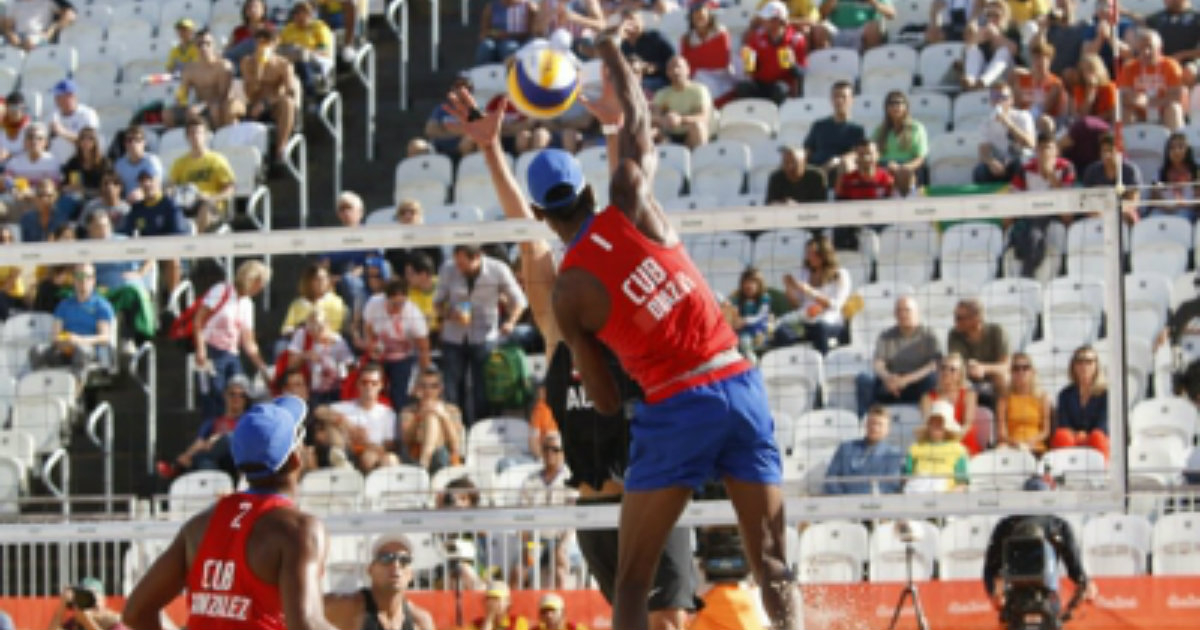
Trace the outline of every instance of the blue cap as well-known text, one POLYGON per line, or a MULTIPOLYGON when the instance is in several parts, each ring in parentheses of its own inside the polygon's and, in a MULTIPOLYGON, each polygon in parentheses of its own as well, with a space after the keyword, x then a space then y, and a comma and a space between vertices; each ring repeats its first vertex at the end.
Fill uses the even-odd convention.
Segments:
POLYGON ((1047 491, 1052 489, 1049 483, 1042 476, 1033 476, 1027 479, 1023 485, 1023 489, 1026 491, 1047 491))
POLYGON ((390 267, 387 262, 382 256, 372 255, 366 258, 364 262, 365 267, 369 267, 380 272, 380 276, 384 280, 390 279, 391 271, 390 267))
POLYGON ((53 86, 53 94, 56 96, 71 94, 75 94, 77 91, 77 86, 73 80, 69 79, 62 79, 53 86))
POLYGON ((240 417, 231 437, 231 450, 236 466, 240 467, 257 464, 264 466, 267 470, 245 475, 250 479, 267 477, 278 471, 285 463, 302 434, 301 429, 309 408, 302 399, 290 395, 277 398, 272 401, 254 405, 240 417))
POLYGON ((569 153, 558 149, 545 149, 536 156, 529 166, 527 178, 528 187, 533 204, 546 211, 563 210, 573 205, 585 186, 585 181, 580 163, 569 153), (573 190, 573 194, 557 198, 551 202, 546 201, 551 190, 563 184, 569 185, 573 190))

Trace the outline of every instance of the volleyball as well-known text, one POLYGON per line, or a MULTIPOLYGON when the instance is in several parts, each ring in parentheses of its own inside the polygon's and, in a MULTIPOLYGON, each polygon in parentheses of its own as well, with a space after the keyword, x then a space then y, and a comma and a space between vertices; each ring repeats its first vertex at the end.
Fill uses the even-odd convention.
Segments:
POLYGON ((581 86, 579 72, 570 54, 547 45, 531 45, 524 48, 515 55, 508 72, 507 83, 508 95, 514 106, 525 115, 538 119, 551 119, 564 113, 574 104, 581 86))

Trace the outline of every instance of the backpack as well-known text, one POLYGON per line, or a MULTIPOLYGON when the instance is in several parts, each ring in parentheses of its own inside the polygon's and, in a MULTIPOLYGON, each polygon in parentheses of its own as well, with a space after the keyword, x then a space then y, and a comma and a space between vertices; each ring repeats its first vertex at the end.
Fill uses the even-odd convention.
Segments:
POLYGON ((524 408, 532 400, 531 381, 524 352, 518 345, 506 345, 495 348, 490 354, 484 368, 484 389, 488 404, 497 409, 507 409, 524 408))
MULTIPOLYGON (((188 352, 194 352, 195 317, 204 301, 203 297, 193 301, 178 317, 171 321, 168 330, 168 337, 177 343, 188 352)), ((210 312, 215 313, 221 310, 234 290, 232 285, 228 285, 216 307, 210 312)))

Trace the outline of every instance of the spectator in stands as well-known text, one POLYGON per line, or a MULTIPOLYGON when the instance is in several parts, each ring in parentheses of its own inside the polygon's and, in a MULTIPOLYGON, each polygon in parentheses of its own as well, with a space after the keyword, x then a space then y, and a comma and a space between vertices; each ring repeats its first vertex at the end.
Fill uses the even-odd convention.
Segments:
POLYGON ((124 139, 125 143, 125 151, 123 156, 116 161, 114 168, 121 180, 124 194, 131 204, 141 199, 139 176, 144 171, 150 173, 161 182, 164 175, 164 169, 157 155, 146 151, 146 131, 141 125, 133 124, 126 128, 124 139))
POLYGON ((99 129, 101 123, 95 110, 88 106, 80 103, 77 95, 78 89, 74 81, 70 79, 63 79, 54 85, 53 92, 56 109, 50 117, 49 128, 54 137, 61 138, 74 144, 83 129, 89 128, 94 131, 99 129))
MULTIPOLYGON (((385 256, 390 264, 393 271, 397 273, 402 273, 411 257, 422 254, 430 259, 435 266, 442 262, 443 250, 435 245, 427 247, 401 248, 391 248, 385 251, 385 256)), ((413 199, 401 199, 397 205, 394 220, 398 224, 408 226, 417 226, 425 224, 425 215, 423 207, 420 201, 413 199)))
MULTIPOLYGON (((471 139, 462 133, 460 124, 454 119, 443 103, 439 103, 433 110, 425 123, 424 134, 432 143, 435 149, 439 153, 452 156, 472 153, 476 148, 471 139)), ((471 79, 464 75, 459 75, 454 80, 449 92, 453 93, 461 87, 473 92, 474 88, 471 79)))
POLYGON ((248 378, 240 374, 230 378, 224 390, 225 412, 216 417, 206 418, 200 428, 195 439, 186 450, 175 458, 174 475, 193 470, 221 470, 227 472, 232 478, 237 478, 237 470, 232 458, 228 437, 235 427, 240 417, 250 406, 253 401, 250 394, 250 382, 248 378))
POLYGON ((1078 71, 1079 81, 1072 89, 1071 99, 1068 104, 1068 119, 1077 120, 1084 117, 1097 117, 1110 124, 1115 121, 1116 107, 1118 96, 1117 86, 1112 80, 1101 58, 1094 54, 1088 53, 1083 55, 1079 62, 1078 71))
POLYGON ((59 185, 62 180, 62 165, 56 157, 48 151, 48 135, 46 127, 40 123, 31 123, 24 135, 25 141, 25 151, 8 160, 5 167, 5 177, 11 181, 24 180, 33 186, 43 180, 49 180, 59 185))
POLYGON ((738 346, 743 355, 752 361, 756 360, 758 354, 767 348, 774 323, 774 319, 771 310, 771 297, 767 287, 765 278, 761 271, 754 267, 749 267, 742 271, 737 288, 728 298, 726 318, 738 336, 738 346))
POLYGON ((1121 194, 1123 216, 1127 223, 1135 223, 1139 217, 1138 201, 1143 180, 1137 164, 1124 158, 1117 149, 1114 137, 1110 132, 1100 137, 1100 159, 1087 167, 1082 178, 1083 187, 1113 188, 1117 183, 1119 170, 1120 180, 1124 188, 1121 194))
POLYGON ((350 327, 350 341, 357 354, 363 352, 368 348, 363 330, 363 309, 371 297, 382 294, 387 282, 392 276, 391 266, 381 257, 373 255, 365 260, 363 276, 365 280, 366 290, 364 299, 353 306, 350 327))
POLYGON ((1001 0, 990 0, 984 7, 984 21, 967 45, 963 63, 962 86, 965 91, 987 89, 998 83, 1005 81, 1014 65, 1014 58, 1018 52, 1016 42, 1006 36, 1010 29, 1006 4, 1001 0))
POLYGON ((698 1, 690 4, 687 31, 681 38, 679 53, 687 62, 691 70, 692 80, 704 85, 718 106, 722 105, 733 97, 737 83, 732 71, 733 65, 733 42, 730 33, 718 20, 712 6, 706 1, 698 1))
POLYGON ((624 7, 621 12, 620 48, 622 53, 629 62, 634 71, 640 76, 642 86, 647 93, 653 93, 666 86, 669 80, 666 71, 666 67, 671 58, 675 56, 674 46, 655 29, 646 29, 639 11, 624 7))
MULTIPOLYGON (((152 259, 140 260, 110 261, 95 263, 98 289, 122 317, 122 331, 125 337, 142 341, 149 340, 157 332, 156 311, 150 293, 154 263, 152 259)), ((115 234, 108 214, 103 211, 89 214, 85 225, 88 240, 117 240, 127 238, 123 235, 115 234)))
POLYGON ((199 118, 189 118, 186 127, 186 133, 190 151, 175 160, 170 169, 168 179, 171 184, 178 186, 190 184, 195 187, 200 198, 211 202, 224 209, 227 201, 232 198, 236 182, 235 175, 229 163, 223 155, 208 148, 209 130, 204 120, 199 118))
POLYGON ((354 355, 344 338, 329 324, 323 311, 316 308, 310 312, 304 325, 293 333, 288 348, 288 369, 302 369, 307 377, 310 392, 309 397, 311 404, 316 405, 337 402, 340 398, 343 374, 354 361, 354 355))
POLYGON ((285 148, 293 133, 300 95, 300 86, 292 65, 286 58, 275 53, 279 38, 274 29, 264 27, 257 30, 253 36, 255 47, 252 54, 244 55, 240 62, 240 72, 246 97, 246 115, 251 120, 262 122, 273 122, 276 126, 276 159, 282 160, 285 148))
MULTIPOLYGON (((572 502, 566 482, 571 473, 566 469, 561 433, 546 433, 541 442, 542 468, 531 473, 521 484, 518 503, 522 506, 562 506, 572 502)), ((525 543, 520 566, 514 568, 519 584, 527 588, 539 583, 543 584, 562 585, 566 583, 568 560, 567 548, 573 536, 573 529, 538 532, 541 544, 531 547, 525 543), (540 582, 534 581, 533 573, 540 570, 543 576, 540 582), (550 570, 554 571, 553 576, 549 575, 550 570)), ((524 540, 532 540, 532 532, 522 532, 524 540)))
POLYGON ((781 105, 785 99, 799 95, 801 81, 807 61, 807 43, 803 35, 793 26, 788 23, 788 10, 782 1, 774 0, 760 8, 758 15, 763 21, 759 28, 747 34, 742 52, 746 79, 736 86, 737 96, 767 98, 781 105))
POLYGON ((241 11, 242 22, 234 28, 226 44, 224 55, 233 65, 235 69, 239 69, 241 60, 255 51, 257 46, 256 37, 259 29, 274 29, 267 17, 267 8, 265 0, 244 0, 241 11))
MULTIPOLYGON (((986 321, 983 302, 973 297, 960 300, 954 310, 954 325, 947 335, 947 351, 957 353, 965 363, 963 376, 969 380, 978 393, 980 404, 993 408, 997 396, 1006 390, 1009 371, 1009 342, 1005 329, 997 324, 986 321)), ((969 425, 971 421, 959 415, 959 420, 969 425)))
POLYGON ((887 408, 881 405, 872 405, 867 412, 864 422, 864 437, 844 442, 839 445, 827 467, 824 484, 824 492, 831 495, 854 494, 897 493, 901 490, 900 476, 903 457, 898 447, 888 442, 891 418, 887 408))
POLYGON ((856 381, 857 401, 860 415, 865 413, 873 403, 918 403, 923 394, 936 386, 936 370, 941 354, 939 344, 932 330, 921 323, 916 301, 910 295, 897 298, 895 305, 896 325, 882 332, 876 342, 872 371, 860 373, 856 381))
POLYGON ((441 373, 434 366, 426 366, 421 368, 415 384, 415 400, 402 407, 400 413, 400 428, 401 458, 405 463, 416 464, 432 474, 445 467, 462 463, 466 445, 466 434, 460 408, 443 400, 444 387, 441 373))
POLYGON ((233 95, 234 68, 230 62, 217 53, 213 34, 207 29, 203 29, 192 39, 191 48, 194 52, 192 59, 181 68, 179 86, 176 92, 176 105, 163 108, 164 122, 168 128, 181 124, 193 117, 203 118, 214 128, 224 127, 235 120, 235 110, 240 113, 241 105, 233 95))
POLYGON ((983 140, 979 145, 979 163, 974 170, 973 179, 976 184, 1010 182, 1023 162, 1029 157, 1035 144, 1036 134, 1034 120, 1029 112, 1015 107, 1010 86, 1000 83, 991 87, 990 100, 995 108, 994 115, 988 118, 983 127, 983 140))
POLYGON ((355 400, 347 400, 317 407, 313 416, 323 424, 323 428, 330 440, 330 447, 344 450, 362 472, 367 473, 381 466, 399 463, 393 453, 396 446, 396 413, 380 399, 384 376, 382 367, 376 363, 368 363, 360 370, 357 381, 358 395, 355 400))
POLYGON ((68 210, 58 204, 58 197, 57 186, 53 180, 47 179, 40 182, 34 187, 33 208, 22 214, 20 220, 21 235, 22 241, 27 243, 49 241, 49 235, 70 221, 68 210))
MULTIPOLYGON (((962 443, 972 455, 981 451, 988 446, 990 430, 976 423, 980 408, 977 394, 968 381, 964 358, 957 352, 952 350, 942 358, 939 365, 936 386, 922 396, 920 403, 922 417, 927 417, 934 404, 940 401, 948 401, 953 407, 954 418, 962 428, 962 443), (978 435, 977 428, 982 431, 983 439, 978 435)), ((989 419, 991 414, 985 411, 989 419)))
POLYGON ((81 379, 88 368, 96 365, 106 369, 114 365, 113 348, 110 335, 114 319, 114 312, 110 302, 95 292, 96 276, 94 267, 88 263, 74 265, 74 296, 60 301, 54 311, 54 322, 52 330, 52 342, 36 346, 30 350, 30 364, 35 369, 46 367, 69 367, 81 379))
MULTIPOLYGON (((65 182, 64 190, 82 202, 96 197, 100 193, 104 176, 112 171, 112 164, 102 151, 96 129, 89 127, 81 129, 75 142, 75 153, 62 167, 62 175, 65 182)), ((115 201, 119 202, 119 186, 120 182, 118 177, 115 201)))
POLYGON ((4 162, 25 151, 25 133, 31 122, 24 96, 20 92, 14 91, 6 96, 4 106, 4 116, 2 122, 3 132, 0 136, 0 162, 4 162))
MULTIPOLYGON (((281 31, 279 53, 293 62, 296 75, 299 79, 307 96, 314 99, 331 88, 331 78, 335 63, 334 54, 334 36, 328 26, 317 18, 311 0, 301 0, 292 6, 290 20, 281 31)), ((315 111, 316 100, 311 104, 315 111)))
POLYGON ((1200 25, 1200 14, 1190 6, 1190 0, 1164 0, 1164 10, 1145 17, 1145 25, 1160 35, 1164 54, 1178 62, 1184 71, 1184 83, 1189 86, 1195 83, 1197 72, 1197 62, 1200 58, 1200 42, 1197 41, 1196 32, 1200 25))
POLYGON ((1050 71, 1050 64, 1054 54, 1054 47, 1039 35, 1030 43, 1028 53, 1030 57, 1030 63, 1028 69, 1018 66, 1012 71, 1012 81, 1016 106, 1020 109, 1029 111, 1036 121, 1035 126, 1041 131, 1053 130, 1060 127, 1066 121, 1067 109, 1067 94, 1061 79, 1050 71))
POLYGON ((159 180, 149 171, 143 171, 138 178, 140 191, 139 200, 134 203, 121 228, 121 232, 128 236, 164 236, 186 234, 190 232, 186 219, 180 209, 171 198, 164 194, 159 180))
POLYGON ((469 630, 529 630, 528 621, 522 616, 513 614, 510 609, 511 605, 510 590, 507 584, 501 580, 494 580, 488 583, 484 598, 484 615, 472 621, 469 630))
POLYGON ((213 417, 225 411, 221 393, 229 379, 243 372, 239 347, 265 378, 270 376, 270 371, 260 354, 254 333, 254 307, 251 300, 265 289, 271 278, 271 269, 258 260, 247 260, 238 266, 233 283, 217 283, 204 294, 202 304, 194 316, 195 344, 194 361, 196 370, 207 383, 207 390, 202 386, 202 410, 206 417, 213 417))
POLYGON ((531 36, 538 11, 538 5, 528 0, 488 0, 481 13, 479 42, 475 54, 475 65, 504 62, 518 50, 531 36))
POLYGON ((1041 19, 1049 13, 1053 2, 1026 2, 1026 0, 1004 0, 1014 28, 1023 31, 1036 32, 1041 19))
POLYGON ((706 143, 709 138, 713 115, 712 99, 705 84, 690 80, 688 62, 678 54, 667 63, 667 75, 670 83, 656 92, 652 101, 653 125, 660 136, 674 143, 681 143, 693 149, 706 143))
MULTIPOLYGON (((40 265, 35 268, 35 277, 37 281, 33 304, 33 310, 38 312, 53 313, 60 302, 70 297, 73 291, 74 277, 74 265, 67 264, 57 265, 40 265)), ((68 242, 76 240, 77 225, 72 222, 64 222, 49 233, 48 242, 68 242)))
POLYGON ((997 405, 998 442, 1014 448, 1026 449, 1038 455, 1044 452, 1051 428, 1052 412, 1050 399, 1042 390, 1037 380, 1037 373, 1030 356, 1019 351, 1012 356, 1010 386, 1007 394, 999 398, 997 405))
POLYGON ((865 138, 857 143, 854 150, 854 170, 842 169, 837 178, 836 189, 837 198, 843 200, 877 200, 892 197, 895 193, 895 184, 892 174, 887 170, 879 167, 878 160, 879 154, 875 143, 865 138))
POLYGON ((298 288, 299 295, 289 304, 281 329, 281 334, 287 336, 304 324, 314 310, 322 312, 326 325, 335 333, 341 331, 346 320, 347 308, 343 300, 333 291, 328 270, 318 263, 311 263, 306 266, 301 275, 298 288))
POLYGON ((1063 388, 1058 395, 1054 427, 1050 443, 1051 449, 1086 446, 1096 449, 1108 459, 1110 447, 1109 442, 1107 385, 1095 348, 1086 345, 1076 349, 1072 356, 1069 372, 1071 384, 1063 388))
POLYGON ((893 178, 896 190, 902 196, 908 196, 925 178, 919 174, 923 172, 928 149, 927 135, 924 125, 911 115, 907 96, 903 91, 895 90, 888 93, 885 99, 885 112, 882 122, 875 130, 872 136, 873 141, 880 150, 880 162, 883 167, 893 178))
POLYGON ((1123 123, 1146 122, 1162 124, 1171 130, 1180 130, 1185 122, 1186 89, 1183 80, 1183 72, 1179 62, 1162 54, 1162 41, 1157 32, 1149 29, 1140 29, 1135 48, 1136 56, 1124 63, 1118 75, 1118 84, 1121 92, 1123 123))
POLYGON ((59 34, 74 22, 76 15, 75 9, 68 0, 12 0, 7 6, 0 27, 8 44, 28 52, 39 45, 56 40, 59 34))
POLYGON ((832 115, 815 121, 809 130, 804 142, 809 164, 821 169, 825 172, 827 179, 833 179, 840 168, 848 168, 856 146, 866 138, 863 127, 850 119, 853 100, 853 88, 849 81, 838 81, 831 88, 832 115))
POLYGON ((963 430, 955 420, 953 405, 946 400, 934 402, 925 415, 925 426, 917 430, 917 440, 910 446, 903 468, 903 474, 908 478, 903 489, 906 493, 942 492, 965 488, 969 481, 969 455, 966 448, 959 442, 963 430))
POLYGON ((434 301, 438 282, 433 261, 423 252, 417 252, 408 257, 405 263, 404 274, 408 287, 408 300, 416 306, 425 317, 432 338, 434 333, 440 331, 440 321, 439 314, 434 301))
POLYGON ((1196 215, 1196 206, 1186 203, 1196 200, 1200 191, 1200 167, 1195 158, 1193 149, 1183 133, 1175 132, 1170 135, 1163 152, 1163 161, 1151 193, 1152 199, 1167 202, 1147 212, 1148 216, 1181 216, 1194 223, 1196 215))
POLYGON ((780 148, 781 160, 780 167, 769 176, 765 201, 769 205, 783 205, 801 203, 823 202, 828 200, 828 189, 825 171, 808 165, 804 147, 788 145, 780 148))
POLYGON ((409 402, 409 385, 414 367, 427 368, 432 365, 427 322, 418 308, 407 299, 408 285, 403 277, 392 277, 387 283, 382 295, 375 295, 367 301, 363 311, 364 332, 368 357, 381 363, 388 379, 388 394, 394 407, 400 409, 409 402))
POLYGON ((369 579, 368 587, 348 593, 326 595, 324 599, 325 616, 333 626, 341 630, 391 627, 409 630, 435 630, 434 618, 427 610, 411 602, 407 595, 413 579, 413 543, 406 535, 399 533, 382 534, 373 544, 370 562, 366 569, 369 579))
POLYGON ((456 245, 453 252, 453 259, 444 264, 439 274, 439 283, 434 301, 442 322, 441 341, 444 375, 447 388, 446 399, 463 409, 464 421, 468 427, 488 413, 483 376, 487 358, 499 338, 510 335, 527 306, 526 296, 517 283, 510 267, 503 261, 485 255, 478 245, 456 245), (504 316, 502 321, 500 308, 502 299, 504 303, 504 316))
POLYGON ((934 0, 929 7, 929 16, 925 32, 925 40, 927 44, 949 41, 959 42, 965 40, 969 34, 973 36, 975 32, 977 19, 976 12, 980 7, 980 3, 973 0, 934 0))
POLYGON ((1075 169, 1071 162, 1059 156, 1057 142, 1052 134, 1042 132, 1037 137, 1035 158, 1026 162, 1013 178, 1012 189, 1019 191, 1041 191, 1074 187, 1075 179, 1075 169))
POLYGON ((174 27, 178 42, 169 50, 165 66, 167 72, 173 74, 180 74, 187 65, 198 60, 199 51, 195 41, 196 25, 194 21, 189 18, 182 18, 175 22, 174 27))
MULTIPOLYGON (((318 10, 319 18, 332 29, 343 29, 341 57, 344 63, 352 63, 357 53, 356 47, 360 7, 359 6, 360 0, 315 0, 318 10)), ((367 3, 362 3, 364 9, 367 3)))
MULTIPOLYGON (((6 320, 12 311, 18 308, 23 308, 26 304, 26 287, 22 276, 24 272, 22 267, 14 265, 0 265, 0 321, 6 320)), ((0 224, 0 246, 16 242, 14 231, 9 224, 0 224)))
POLYGON ((783 277, 787 298, 795 310, 782 317, 775 336, 776 344, 785 345, 802 340, 809 342, 818 351, 825 355, 844 329, 845 322, 841 310, 851 293, 851 281, 848 271, 839 265, 832 241, 827 236, 814 236, 805 246, 805 258, 798 279, 787 273, 783 277))
POLYGON ((820 14, 823 21, 817 28, 824 30, 823 40, 830 42, 833 47, 865 51, 880 45, 884 42, 885 32, 884 20, 895 19, 896 11, 889 0, 869 0, 862 2, 839 0, 823 0, 820 5, 820 14))
POLYGON ((1132 47, 1129 42, 1138 25, 1125 11, 1121 11, 1116 26, 1112 21, 1114 13, 1112 0, 1098 0, 1094 12, 1089 21, 1084 24, 1083 43, 1081 50, 1082 56, 1097 55, 1109 76, 1118 76, 1115 58, 1128 59, 1132 56, 1132 47))
MULTIPOLYGON (((338 294, 347 305, 365 301, 367 297, 363 274, 365 261, 371 254, 378 254, 377 250, 373 252, 369 250, 333 251, 320 257, 321 264, 327 267, 338 294)), ((361 225, 364 215, 364 208, 362 198, 352 191, 343 191, 338 196, 336 207, 336 216, 343 227, 357 227, 361 225)))
MULTIPOLYGON (((89 577, 72 586, 64 588, 49 625, 50 630, 128 630, 121 620, 121 612, 108 607, 103 584, 98 578, 89 577), (73 613, 71 617, 64 619, 69 611, 73 613)), ((9 9, 10 15, 12 11, 11 5, 9 9)))
POLYGON ((571 42, 570 50, 581 60, 591 59, 595 55, 593 38, 607 27, 604 11, 599 0, 550 0, 539 5, 533 31, 540 37, 551 38, 557 30, 570 34, 571 42))

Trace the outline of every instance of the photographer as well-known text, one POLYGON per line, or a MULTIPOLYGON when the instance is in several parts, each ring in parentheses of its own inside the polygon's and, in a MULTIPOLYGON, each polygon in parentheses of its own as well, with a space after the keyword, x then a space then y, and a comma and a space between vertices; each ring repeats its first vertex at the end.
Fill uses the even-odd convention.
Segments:
MULTIPOLYGON (((1040 628, 1060 628, 1060 620, 1067 621, 1074 606, 1083 600, 1092 600, 1097 594, 1096 584, 1090 581, 1084 572, 1078 548, 1070 523, 1057 516, 1047 515, 1012 515, 1001 520, 993 530, 986 552, 983 573, 984 586, 1003 623, 1010 628, 1023 628, 1031 615, 1040 614, 1042 619, 1040 628), (1060 559, 1076 588, 1064 614, 1059 596, 1057 572, 1060 559), (1004 577, 999 584, 996 577, 1004 577)), ((1049 488, 1041 478, 1032 478, 1025 485, 1026 490, 1044 490, 1049 488)))
POLYGON ((109 609, 106 604, 103 584, 97 578, 85 578, 75 585, 63 589, 59 605, 56 609, 48 627, 49 630, 126 630, 126 626, 120 622, 120 612, 109 609), (64 620, 69 610, 74 614, 64 620))
MULTIPOLYGON (((477 567, 484 567, 486 557, 479 552, 487 549, 487 539, 483 533, 467 533, 461 534, 450 534, 438 537, 448 564, 438 566, 435 570, 434 585, 435 589, 460 590, 483 590, 486 584, 477 567), (448 567, 450 572, 449 578, 446 577, 448 567)), ((450 481, 438 499, 437 504, 440 509, 473 509, 479 507, 481 499, 479 491, 472 481, 465 476, 450 481)), ((490 568, 485 567, 485 572, 491 574, 490 568)))
POLYGON ((741 539, 736 527, 710 527, 697 530, 697 554, 700 559, 699 565, 708 590, 700 592, 702 602, 688 630, 719 630, 729 628, 737 628, 741 630, 763 630, 768 627, 765 610, 761 607, 757 587, 747 584, 746 579, 749 575, 749 567, 741 547, 741 539))

